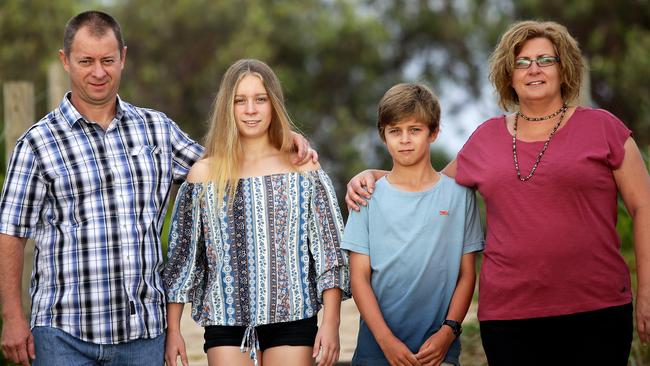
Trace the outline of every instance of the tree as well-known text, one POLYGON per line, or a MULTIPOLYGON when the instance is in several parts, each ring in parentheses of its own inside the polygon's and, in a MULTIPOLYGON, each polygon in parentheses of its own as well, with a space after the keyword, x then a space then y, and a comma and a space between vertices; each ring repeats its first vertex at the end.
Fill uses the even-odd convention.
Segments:
POLYGON ((589 63, 591 74, 591 89, 593 100, 597 105, 610 111, 623 120, 634 131, 637 144, 650 147, 650 3, 646 0, 596 1, 585 0, 568 2, 559 0, 527 0, 514 2, 514 14, 519 18, 543 19, 554 20, 566 26, 574 37, 578 40, 589 63))
POLYGON ((247 57, 259 58, 269 63, 278 74, 284 86, 288 108, 298 125, 310 138, 321 155, 323 165, 331 172, 339 192, 349 177, 369 164, 381 165, 387 158, 375 133, 376 105, 382 94, 393 84, 403 81, 408 68, 415 63, 423 65, 419 73, 409 76, 435 86, 443 76, 468 86, 473 93, 479 93, 478 62, 473 59, 471 42, 476 40, 464 40, 474 31, 470 24, 479 18, 475 9, 469 19, 448 0, 444 9, 434 9, 422 3, 410 11, 391 2, 369 1, 288 0, 275 2, 251 1, 223 2, 201 1, 165 1, 155 4, 142 0, 116 3, 116 13, 122 24, 129 49, 123 95, 137 103, 163 109, 196 138, 203 134, 212 99, 216 93, 219 81, 227 66, 237 59, 247 57), (162 7, 166 8, 164 14, 156 11, 162 7))
MULTIPOLYGON (((55 1, 39 0, 28 1, 14 0, 3 0, 0 4, 0 57, 0 85, 7 81, 18 80, 30 81, 34 84, 36 104, 36 114, 39 118, 47 112, 47 95, 46 90, 47 68, 49 63, 57 59, 57 52, 62 47, 64 26, 70 17, 77 13, 81 8, 78 2, 70 0, 59 0, 55 1)), ((0 146, 0 170, 4 173, 6 160, 4 146, 0 146)), ((0 98, 0 109, 4 108, 2 98, 0 98)), ((0 126, 4 126, 4 122, 0 119, 0 126)))

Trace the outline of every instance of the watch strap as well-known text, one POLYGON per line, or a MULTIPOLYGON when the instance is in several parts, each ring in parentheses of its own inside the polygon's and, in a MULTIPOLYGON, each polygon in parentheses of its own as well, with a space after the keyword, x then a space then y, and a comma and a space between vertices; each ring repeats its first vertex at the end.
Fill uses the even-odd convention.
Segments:
POLYGON ((449 326, 452 330, 453 334, 457 337, 462 333, 462 328, 460 324, 456 321, 448 319, 441 324, 449 326))

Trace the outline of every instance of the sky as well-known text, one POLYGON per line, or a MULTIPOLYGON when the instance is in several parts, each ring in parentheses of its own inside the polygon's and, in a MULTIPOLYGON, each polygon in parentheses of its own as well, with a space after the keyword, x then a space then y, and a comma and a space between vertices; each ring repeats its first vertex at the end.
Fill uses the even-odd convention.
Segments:
POLYGON ((443 82, 439 90, 436 91, 439 97, 441 106, 441 131, 439 137, 432 145, 432 149, 441 149, 447 153, 450 157, 454 157, 477 126, 489 118, 503 114, 497 104, 493 89, 486 76, 484 86, 480 98, 476 99, 468 94, 467 90, 456 86, 448 82, 443 82))

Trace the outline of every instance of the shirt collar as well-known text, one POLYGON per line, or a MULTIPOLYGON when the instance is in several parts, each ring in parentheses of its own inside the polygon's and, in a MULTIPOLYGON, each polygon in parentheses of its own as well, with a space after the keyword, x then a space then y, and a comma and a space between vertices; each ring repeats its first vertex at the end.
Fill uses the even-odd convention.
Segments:
MULTIPOLYGON (((63 118, 71 128, 80 120, 87 121, 79 112, 74 106, 71 102, 71 98, 72 92, 68 91, 59 105, 59 109, 63 118)), ((116 114, 114 118, 118 120, 118 121, 122 119, 126 105, 117 94, 116 114)))

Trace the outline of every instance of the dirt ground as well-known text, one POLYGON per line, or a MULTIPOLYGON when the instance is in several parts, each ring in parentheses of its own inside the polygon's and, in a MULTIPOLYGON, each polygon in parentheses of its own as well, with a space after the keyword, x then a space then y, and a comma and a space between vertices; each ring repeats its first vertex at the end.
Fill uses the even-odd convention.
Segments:
MULTIPOLYGON (((341 353, 339 361, 343 363, 349 362, 352 358, 353 353, 356 346, 356 338, 358 330, 359 316, 356 306, 352 300, 342 302, 341 321, 340 329, 341 353)), ((188 355, 188 359, 190 366, 203 366, 207 365, 207 359, 203 349, 203 328, 199 326, 191 319, 190 312, 190 304, 185 306, 181 324, 182 333, 185 339, 188 355)))
MULTIPOLYGON (((356 345, 356 340, 359 323, 359 314, 354 301, 350 299, 342 303, 341 313, 340 334, 341 350, 339 362, 344 365, 349 363, 352 358, 356 345)), ((183 336, 185 338, 190 366, 202 366, 207 365, 207 359, 203 349, 203 329, 194 322, 190 316, 190 306, 186 305, 181 324, 183 336)), ((469 323, 476 323, 475 308, 472 307, 463 325, 469 323)))

